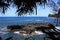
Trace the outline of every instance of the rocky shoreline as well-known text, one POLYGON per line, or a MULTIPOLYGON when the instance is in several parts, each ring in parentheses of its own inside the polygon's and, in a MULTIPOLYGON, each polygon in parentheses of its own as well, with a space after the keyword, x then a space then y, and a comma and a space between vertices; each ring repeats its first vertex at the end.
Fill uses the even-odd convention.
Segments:
POLYGON ((52 27, 48 26, 52 24, 47 23, 30 23, 32 24, 20 25, 13 25, 7 26, 8 31, 12 32, 19 31, 21 33, 27 34, 31 34, 35 32, 36 31, 40 31, 42 29, 52 29, 52 27))
MULTIPOLYGON (((33 35, 44 35, 45 34, 48 35, 51 39, 58 39, 55 37, 58 36, 59 39, 60 32, 58 28, 55 28, 55 26, 53 24, 50 24, 50 23, 39 24, 39 23, 26 24, 26 25, 10 25, 10 26, 7 26, 7 30, 9 33, 17 34, 18 33, 18 35, 21 35, 25 37, 27 37, 27 36, 33 36, 33 35), (57 35, 58 33, 59 35, 57 35), (56 34, 54 35, 54 34, 56 34), (56 36, 55 35, 56 35, 56 36), (52 37, 53 37, 53 38, 52 37)), ((6 32, 4 33, 5 34, 6 32)))

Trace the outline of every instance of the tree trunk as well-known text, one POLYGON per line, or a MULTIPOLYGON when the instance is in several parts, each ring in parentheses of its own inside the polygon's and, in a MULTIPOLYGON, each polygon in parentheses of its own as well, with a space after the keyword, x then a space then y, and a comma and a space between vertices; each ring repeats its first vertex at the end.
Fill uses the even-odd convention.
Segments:
POLYGON ((36 7, 36 16, 37 14, 37 5, 36 7))

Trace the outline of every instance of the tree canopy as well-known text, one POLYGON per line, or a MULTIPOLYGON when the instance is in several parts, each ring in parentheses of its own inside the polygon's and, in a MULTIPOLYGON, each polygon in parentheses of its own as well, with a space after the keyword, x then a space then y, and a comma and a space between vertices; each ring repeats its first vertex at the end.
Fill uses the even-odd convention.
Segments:
MULTIPOLYGON (((6 11, 8 7, 9 8, 11 4, 13 7, 13 4, 15 8, 16 6, 17 11, 15 11, 19 14, 17 15, 27 14, 25 13, 30 13, 31 12, 32 13, 35 7, 36 9, 37 5, 37 4, 45 6, 45 5, 48 1, 50 3, 51 2, 55 3, 51 0, 0 0, 0 11, 3 13, 5 13, 5 9, 6 11)), ((54 5, 53 4, 53 6, 54 6, 54 5)))

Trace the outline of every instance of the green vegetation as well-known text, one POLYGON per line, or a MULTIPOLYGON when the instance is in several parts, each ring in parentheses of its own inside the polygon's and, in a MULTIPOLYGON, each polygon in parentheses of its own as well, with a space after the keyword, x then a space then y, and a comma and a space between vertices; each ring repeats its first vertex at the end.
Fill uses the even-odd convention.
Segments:
MULTIPOLYGON (((38 5, 43 5, 44 7, 47 2, 47 0, 0 0, 0 10, 2 13, 6 13, 5 12, 7 9, 8 8, 11 6, 16 7, 17 10, 15 11, 19 14, 18 15, 28 14, 26 13, 32 13, 34 10, 35 8, 37 10, 37 5, 36 5, 38 2, 38 5)), ((36 12, 37 12, 38 11, 36 11, 36 12)))
POLYGON ((49 14, 48 17, 59 17, 60 19, 60 13, 59 15, 57 14, 49 14))
POLYGON ((58 11, 58 12, 54 14, 49 14, 48 17, 53 17, 60 18, 60 7, 58 11))
MULTIPOLYGON (((5 13, 5 12, 10 6, 15 7, 16 7, 16 11, 18 14, 18 16, 21 15, 29 13, 30 15, 35 9, 36 11, 36 15, 37 13, 37 5, 40 5, 45 7, 46 4, 51 7, 53 6, 53 9, 57 8, 56 7, 56 3, 52 0, 0 0, 0 12, 5 13)), ((58 2, 60 3, 59 0, 58 2)))
POLYGON ((57 18, 60 18, 60 7, 57 12, 57 14, 55 11, 55 14, 49 14, 48 17, 55 17, 56 19, 56 27, 58 25, 58 21, 59 19, 57 18))

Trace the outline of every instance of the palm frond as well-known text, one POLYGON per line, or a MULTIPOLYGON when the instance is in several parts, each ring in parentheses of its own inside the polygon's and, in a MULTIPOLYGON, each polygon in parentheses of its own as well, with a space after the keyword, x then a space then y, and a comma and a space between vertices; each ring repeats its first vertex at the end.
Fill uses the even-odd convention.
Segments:
POLYGON ((36 8, 37 5, 35 4, 38 3, 41 5, 45 6, 45 5, 47 2, 47 0, 3 0, 1 1, 0 2, 0 9, 1 7, 3 11, 1 12, 5 13, 5 9, 6 9, 10 6, 8 5, 13 5, 11 4, 15 5, 16 9, 17 9, 18 15, 20 15, 25 14, 29 12, 33 12, 33 8, 36 8))

